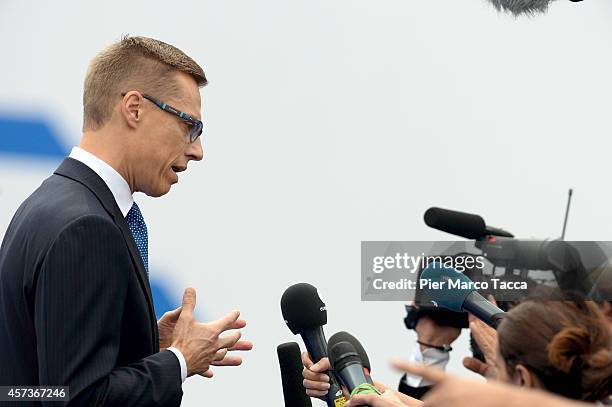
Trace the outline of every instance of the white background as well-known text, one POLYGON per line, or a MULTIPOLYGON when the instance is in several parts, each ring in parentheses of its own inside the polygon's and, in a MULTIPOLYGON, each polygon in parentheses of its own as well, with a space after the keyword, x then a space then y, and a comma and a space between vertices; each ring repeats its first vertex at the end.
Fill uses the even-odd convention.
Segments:
MULTIPOLYGON (((568 187, 576 188, 567 239, 611 240, 612 215, 608 182, 611 133, 612 1, 588 0, 581 3, 555 2, 548 16, 518 19, 500 14, 484 0, 313 1, 106 1, 90 2, 1 0, 0 5, 0 108, 4 111, 39 112, 51 118, 71 146, 80 138, 82 85, 88 62, 97 52, 126 33, 151 36, 178 46, 202 64, 211 82, 203 91, 205 161, 193 164, 166 198, 136 197, 150 226, 150 262, 174 288, 177 304, 184 286, 197 288, 199 313, 208 321, 238 307, 250 324, 244 334, 256 344, 241 368, 218 368, 214 379, 191 378, 184 386, 184 406, 282 405, 276 345, 294 339, 280 317, 279 299, 286 286, 304 280, 317 286, 329 309, 328 335, 346 329, 362 340, 371 357, 375 378, 394 386, 400 375, 387 366, 391 357, 408 355, 414 338, 403 326, 403 303, 360 303, 360 240, 435 240, 451 237, 425 227, 421 214, 432 205, 479 213, 492 225, 507 228, 520 237, 556 237, 560 234, 568 187)), ((0 156, 0 234, 18 205, 54 168, 49 162, 24 163, 0 156)), ((465 334, 453 351, 450 371, 465 374, 460 358, 468 353, 465 334)))

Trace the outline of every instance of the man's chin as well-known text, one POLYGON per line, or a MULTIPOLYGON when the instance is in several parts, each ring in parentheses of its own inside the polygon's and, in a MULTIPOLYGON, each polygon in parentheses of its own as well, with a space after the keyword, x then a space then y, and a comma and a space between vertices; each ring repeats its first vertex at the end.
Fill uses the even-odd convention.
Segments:
POLYGON ((152 188, 146 191, 141 191, 147 195, 147 196, 157 198, 155 197, 160 197, 166 194, 170 191, 172 184, 173 183, 165 183, 162 185, 160 185, 156 188, 152 188))

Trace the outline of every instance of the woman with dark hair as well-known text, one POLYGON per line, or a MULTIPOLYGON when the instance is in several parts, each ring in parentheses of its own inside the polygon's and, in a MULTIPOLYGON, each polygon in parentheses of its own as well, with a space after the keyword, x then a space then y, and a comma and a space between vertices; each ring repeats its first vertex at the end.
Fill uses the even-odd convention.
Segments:
POLYGON ((612 393, 612 334, 607 324, 606 318, 595 303, 587 301, 546 301, 528 300, 515 307, 507 313, 497 330, 498 346, 496 365, 497 378, 509 382, 526 387, 539 388, 573 399, 587 401, 605 401, 612 393))

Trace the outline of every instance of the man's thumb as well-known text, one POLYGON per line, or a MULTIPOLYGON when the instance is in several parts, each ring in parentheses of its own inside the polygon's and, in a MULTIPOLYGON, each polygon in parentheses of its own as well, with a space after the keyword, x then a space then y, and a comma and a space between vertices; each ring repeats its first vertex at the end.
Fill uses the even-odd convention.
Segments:
POLYGON ((182 308, 181 315, 185 313, 192 314, 195 308, 196 302, 196 292, 194 288, 189 287, 185 289, 182 302, 182 308))

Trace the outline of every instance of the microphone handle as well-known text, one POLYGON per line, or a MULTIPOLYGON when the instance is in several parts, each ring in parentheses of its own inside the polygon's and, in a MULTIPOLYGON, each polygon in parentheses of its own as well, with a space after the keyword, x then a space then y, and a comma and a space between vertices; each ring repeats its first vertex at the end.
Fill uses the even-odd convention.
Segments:
POLYGON ((472 314, 491 327, 496 328, 504 317, 505 312, 487 300, 480 294, 476 291, 472 291, 465 299, 462 306, 462 309, 472 314))
POLYGON ((352 364, 345 367, 341 370, 338 373, 342 382, 348 389, 351 392, 358 386, 367 382, 367 379, 364 373, 362 365, 357 364, 352 364))
POLYGON ((374 385, 374 383, 368 371, 364 367, 364 371, 367 383, 373 385, 374 385))
MULTIPOLYGON (((343 383, 349 390, 351 392, 357 387, 365 383, 373 384, 370 376, 365 374, 363 366, 359 364, 352 364, 345 367, 338 372, 341 380, 343 383)), ((369 407, 368 405, 364 405, 364 407, 369 407)))
MULTIPOLYGON (((311 357, 313 362, 316 363, 324 357, 328 357, 327 348, 327 343, 322 326, 309 330, 302 331, 300 335, 301 335, 307 350, 311 357)), ((325 397, 328 407, 339 407, 344 405, 345 400, 341 390, 337 376, 333 370, 330 370, 325 373, 330 377, 330 387, 325 397)))

